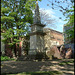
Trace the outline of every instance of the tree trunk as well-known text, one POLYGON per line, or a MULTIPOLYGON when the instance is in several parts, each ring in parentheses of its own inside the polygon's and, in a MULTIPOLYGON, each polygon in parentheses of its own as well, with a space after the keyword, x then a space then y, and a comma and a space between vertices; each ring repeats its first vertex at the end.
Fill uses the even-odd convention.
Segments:
POLYGON ((17 51, 16 44, 14 44, 14 49, 15 57, 17 57, 17 51))

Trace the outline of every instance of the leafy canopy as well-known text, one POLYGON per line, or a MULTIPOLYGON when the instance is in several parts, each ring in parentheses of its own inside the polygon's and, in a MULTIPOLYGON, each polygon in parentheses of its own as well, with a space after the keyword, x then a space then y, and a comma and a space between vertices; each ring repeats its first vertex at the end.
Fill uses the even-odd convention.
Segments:
MULTIPOLYGON (((29 25, 33 23, 33 15, 32 11, 34 8, 36 4, 35 2, 38 1, 36 0, 1 0, 1 35, 5 38, 1 40, 5 43, 7 43, 12 46, 16 43, 18 43, 20 40, 20 38, 25 36, 25 34, 28 34, 29 30, 29 25)), ((41 1, 41 0, 37 0, 39 1, 41 1)))

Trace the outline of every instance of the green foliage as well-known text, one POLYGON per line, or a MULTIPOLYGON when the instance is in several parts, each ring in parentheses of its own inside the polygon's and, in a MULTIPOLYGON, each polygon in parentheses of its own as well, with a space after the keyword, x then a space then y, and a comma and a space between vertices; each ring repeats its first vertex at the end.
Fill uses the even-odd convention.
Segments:
MULTIPOLYGON (((42 71, 39 71, 35 72, 25 72, 14 74, 11 73, 7 75, 58 75, 63 74, 61 72, 57 71, 47 71, 49 72, 42 71)), ((6 75, 4 74, 6 73, 2 74, 2 75, 6 75)))
POLYGON ((62 66, 67 64, 68 66, 70 63, 74 63, 74 61, 70 60, 72 61, 64 61, 58 64, 62 66))
POLYGON ((10 10, 12 10, 8 7, 6 8, 2 7, 1 10, 1 15, 5 13, 9 13, 10 10))
POLYGON ((5 61, 12 60, 16 60, 14 58, 10 58, 6 56, 1 56, 1 61, 5 61))
POLYGON ((5 22, 3 21, 9 22, 14 21, 14 17, 8 16, 10 17, 6 16, 2 16, 4 17, 1 17, 1 22, 5 22))
MULTIPOLYGON (((36 0, 1 0, 1 35, 5 38, 1 40, 3 41, 3 42, 8 44, 12 46, 17 43, 20 42, 20 39, 18 39, 24 37, 25 34, 28 34, 29 30, 29 25, 33 23, 33 15, 32 11, 35 7, 36 3, 35 4, 36 0)), ((40 1, 42 0, 37 0, 40 1)))
POLYGON ((67 34, 66 40, 67 39, 73 40, 74 38, 74 6, 73 6, 67 11, 63 13, 66 15, 67 19, 64 20, 69 22, 66 23, 67 28, 68 27, 72 27, 71 28, 63 33, 67 34))

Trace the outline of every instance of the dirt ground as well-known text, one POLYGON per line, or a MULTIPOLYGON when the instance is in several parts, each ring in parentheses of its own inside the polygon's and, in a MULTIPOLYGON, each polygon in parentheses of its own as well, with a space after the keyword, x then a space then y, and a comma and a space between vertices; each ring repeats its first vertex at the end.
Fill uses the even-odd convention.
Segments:
POLYGON ((43 71, 57 71, 62 72, 62 75, 74 75, 74 63, 70 63, 62 65, 58 65, 61 63, 65 61, 65 62, 69 61, 73 61, 75 59, 64 59, 62 60, 55 60, 41 61, 2 61, 1 64, 1 73, 16 73, 29 72, 43 71))

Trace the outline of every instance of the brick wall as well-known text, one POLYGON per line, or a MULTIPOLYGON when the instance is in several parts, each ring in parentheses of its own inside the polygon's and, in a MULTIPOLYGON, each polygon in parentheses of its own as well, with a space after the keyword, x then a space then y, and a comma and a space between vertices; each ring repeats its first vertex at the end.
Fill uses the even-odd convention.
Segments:
POLYGON ((61 45, 64 44, 63 34, 60 32, 53 30, 51 30, 51 35, 54 37, 50 40, 58 42, 60 46, 61 45))
MULTIPOLYGON (((51 45, 61 45, 64 44, 64 38, 63 38, 63 33, 54 30, 49 28, 44 28, 44 31, 47 34, 45 36, 46 39, 48 39, 47 41, 49 42, 50 41, 51 45), (49 38, 49 39, 48 38, 49 38)), ((50 44, 49 45, 50 45, 50 44)))

